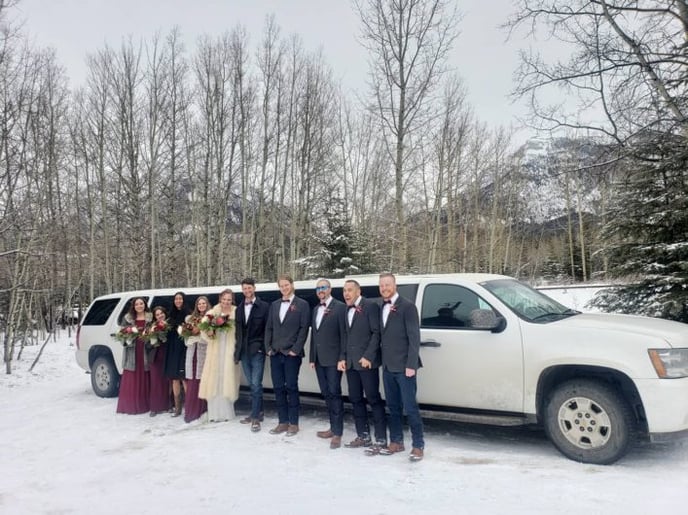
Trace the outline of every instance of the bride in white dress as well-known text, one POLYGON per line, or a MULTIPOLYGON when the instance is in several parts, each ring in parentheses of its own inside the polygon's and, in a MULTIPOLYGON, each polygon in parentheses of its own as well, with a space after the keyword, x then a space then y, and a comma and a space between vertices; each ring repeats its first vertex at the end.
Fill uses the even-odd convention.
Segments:
MULTIPOLYGON (((235 328, 233 324, 229 330, 216 331, 214 335, 206 333, 205 338, 208 342, 206 358, 201 377, 199 392, 199 397, 207 400, 209 421, 223 421, 235 418, 234 404, 238 397, 240 377, 238 365, 234 364, 235 328)), ((214 307, 208 312, 214 316, 223 315, 235 322, 235 309, 232 290, 226 289, 219 296, 220 303, 214 307)))

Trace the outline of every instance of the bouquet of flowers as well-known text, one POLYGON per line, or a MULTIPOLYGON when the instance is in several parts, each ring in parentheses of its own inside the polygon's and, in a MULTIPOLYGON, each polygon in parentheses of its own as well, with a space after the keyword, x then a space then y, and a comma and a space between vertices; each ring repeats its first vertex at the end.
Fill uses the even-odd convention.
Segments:
POLYGON ((117 332, 110 335, 122 343, 123 346, 128 346, 132 344, 136 338, 140 336, 140 334, 136 326, 125 326, 120 328, 117 332))
POLYGON ((189 322, 184 322, 178 326, 177 331, 180 336, 184 339, 186 339, 194 334, 194 330, 197 326, 198 320, 193 319, 189 322))
POLYGON ((230 315, 222 314, 215 315, 211 313, 209 313, 202 317, 198 325, 199 329, 207 333, 212 337, 218 332, 230 330, 234 325, 234 320, 230 319, 230 315))
POLYGON ((145 330, 143 335, 145 339, 149 341, 152 346, 156 347, 162 342, 166 342, 167 338, 167 333, 171 327, 166 320, 152 322, 145 330))

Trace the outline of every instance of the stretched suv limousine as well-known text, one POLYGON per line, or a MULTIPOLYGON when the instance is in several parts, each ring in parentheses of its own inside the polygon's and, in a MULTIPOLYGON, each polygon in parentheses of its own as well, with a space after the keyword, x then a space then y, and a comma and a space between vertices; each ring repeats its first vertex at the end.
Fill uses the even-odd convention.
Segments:
MULTIPOLYGON (((658 442, 688 436, 688 324, 644 317, 592 313, 584 314, 570 309, 511 277, 483 274, 397 276, 399 293, 417 304, 421 326, 421 355, 423 366, 418 375, 418 398, 424 416, 495 425, 541 424, 552 442, 565 456, 584 463, 609 464, 621 458, 637 438, 658 442)), ((92 302, 77 332, 76 360, 90 374, 94 393, 105 398, 117 395, 122 364, 122 346, 110 335, 116 331, 133 297, 145 297, 150 305, 169 306, 176 288, 125 292, 101 296, 92 302)), ((305 361, 299 383, 304 396, 319 394, 316 376, 305 361)), ((207 295, 214 304, 224 286, 183 289, 191 306, 198 295, 207 295)), ((318 301, 314 291, 316 281, 295 282, 296 294, 314 306, 318 301)), ((379 297, 377 276, 356 277, 366 298, 379 297)), ((257 294, 268 303, 280 297, 276 283, 257 285, 257 294)), ((332 280, 333 296, 342 300, 343 278, 332 280)), ((237 303, 242 301, 240 285, 233 285, 237 303)), ((265 386, 271 388, 270 373, 266 367, 265 386)))

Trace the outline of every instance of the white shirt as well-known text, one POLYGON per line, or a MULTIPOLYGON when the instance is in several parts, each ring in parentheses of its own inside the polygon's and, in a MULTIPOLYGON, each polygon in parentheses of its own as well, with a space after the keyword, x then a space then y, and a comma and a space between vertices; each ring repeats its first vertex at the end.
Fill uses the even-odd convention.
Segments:
MULTIPOLYGON (((349 326, 350 328, 353 322, 353 319, 356 309, 348 309, 347 316, 349 326)), ((354 303, 353 306, 357 307, 359 306, 361 301, 361 297, 359 296, 354 303)))
POLYGON ((294 295, 291 295, 288 300, 288 302, 283 299, 281 299, 280 311, 279 314, 280 322, 283 322, 287 312, 289 309, 294 298, 294 295))
POLYGON ((255 300, 255 296, 250 302, 250 304, 246 304, 246 300, 244 301, 244 305, 245 321, 248 322, 252 308, 256 299, 255 300))
POLYGON ((323 301, 321 301, 321 303, 318 307, 318 311, 316 314, 316 329, 319 329, 321 323, 325 312, 327 310, 332 299, 331 295, 330 297, 329 297, 323 301), (323 302, 325 305, 324 307, 322 304, 323 302))
POLYGON ((391 310, 391 306, 395 303, 399 296, 399 295, 400 294, 396 293, 391 297, 391 303, 389 303, 383 304, 382 313, 383 328, 384 327, 386 327, 386 324, 391 310))

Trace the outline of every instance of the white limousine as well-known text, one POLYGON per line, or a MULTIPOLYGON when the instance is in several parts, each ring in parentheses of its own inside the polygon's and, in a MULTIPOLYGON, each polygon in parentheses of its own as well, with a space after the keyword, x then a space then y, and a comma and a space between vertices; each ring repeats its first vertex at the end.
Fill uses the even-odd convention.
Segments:
MULTIPOLYGON (((554 445, 567 457, 581 462, 607 464, 620 459, 638 438, 658 442, 688 436, 688 324, 644 317, 580 312, 568 308, 511 277, 483 274, 397 276, 399 293, 415 302, 420 316, 422 368, 418 376, 418 398, 424 416, 495 425, 541 424, 554 445)), ((122 363, 122 346, 113 337, 133 297, 142 296, 152 305, 169 305, 176 288, 124 292, 101 296, 93 301, 78 328, 76 360, 90 375, 95 394, 105 397, 117 395, 122 363)), ((299 381, 304 400, 319 393, 316 377, 305 360, 299 381)), ((223 287, 182 288, 191 306, 198 295, 207 295, 213 303, 223 287)), ((296 294, 314 305, 318 302, 314 289, 316 281, 296 281, 296 294)), ((378 298, 378 276, 354 277, 361 285, 364 297, 378 298)), ((257 295, 269 302, 280 297, 276 283, 257 285, 257 295)), ((334 297, 341 299, 344 278, 332 280, 334 297)), ((233 285, 236 303, 242 301, 240 285, 233 285)), ((266 368, 264 385, 270 389, 270 373, 266 368)))

